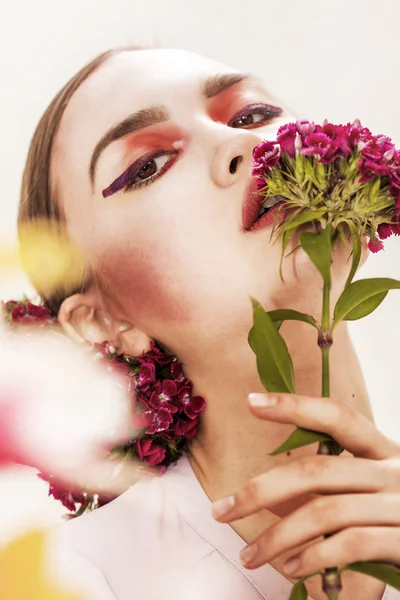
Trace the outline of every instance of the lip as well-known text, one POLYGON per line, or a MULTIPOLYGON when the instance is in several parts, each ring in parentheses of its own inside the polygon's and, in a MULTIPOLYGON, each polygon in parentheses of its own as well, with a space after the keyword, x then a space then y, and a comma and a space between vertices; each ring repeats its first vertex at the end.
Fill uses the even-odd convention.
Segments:
POLYGON ((274 223, 279 224, 285 217, 287 213, 287 210, 279 210, 282 205, 280 203, 270 208, 266 214, 257 222, 257 218, 261 207, 265 199, 263 195, 258 192, 258 187, 256 179, 252 177, 246 188, 244 196, 244 201, 242 207, 242 219, 243 229, 246 231, 254 231, 272 226, 274 223))
POLYGON ((244 230, 249 230, 256 220, 260 210, 262 204, 264 200, 263 196, 258 192, 258 187, 256 179, 252 177, 249 182, 246 188, 244 195, 244 201, 242 207, 242 222, 244 230))

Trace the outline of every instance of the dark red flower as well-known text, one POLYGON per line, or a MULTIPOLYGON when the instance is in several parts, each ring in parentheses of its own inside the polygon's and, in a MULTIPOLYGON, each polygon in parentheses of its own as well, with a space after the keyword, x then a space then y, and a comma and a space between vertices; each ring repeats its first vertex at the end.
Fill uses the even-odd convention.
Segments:
POLYGON ((176 360, 174 356, 168 354, 156 346, 155 342, 150 342, 151 350, 148 351, 137 357, 138 362, 143 363, 152 363, 156 365, 167 365, 176 360))
POLYGON ((184 411, 187 416, 191 419, 196 418, 200 412, 204 409, 205 405, 205 399, 199 396, 192 396, 192 385, 190 381, 179 389, 178 396, 184 411))
POLYGON ((164 431, 170 426, 173 421, 173 418, 169 410, 164 408, 160 408, 160 409, 147 412, 148 413, 143 413, 143 417, 149 419, 149 425, 146 431, 147 434, 152 435, 159 432, 164 431))
POLYGON ((53 496, 53 498, 61 502, 65 508, 66 508, 70 511, 77 511, 77 504, 85 506, 87 501, 83 492, 81 491, 66 487, 52 476, 41 473, 37 476, 50 484, 49 491, 49 495, 53 496))
POLYGON ((44 306, 39 306, 27 301, 26 307, 23 303, 15 304, 11 311, 11 318, 12 322, 19 324, 37 326, 41 326, 53 321, 53 319, 50 310, 44 306))
POLYGON ((155 365, 151 362, 147 362, 140 365, 139 372, 137 379, 139 388, 142 392, 148 390, 151 385, 155 383, 156 377, 156 369, 155 365))
POLYGON ((191 420, 179 419, 176 422, 174 429, 174 436, 178 437, 182 436, 189 440, 193 439, 197 434, 199 420, 198 416, 197 418, 191 420))
POLYGON ((173 362, 171 365, 171 377, 177 382, 181 382, 185 380, 185 377, 183 373, 183 364, 180 362, 173 362))
POLYGON ((140 459, 148 465, 153 466, 160 464, 165 458, 166 454, 166 450, 163 446, 152 439, 148 438, 143 438, 135 441, 135 448, 140 459))
POLYGON ((157 381, 152 388, 153 391, 148 399, 148 404, 153 408, 157 410, 160 408, 165 408, 171 413, 178 412, 178 408, 176 405, 178 390, 176 381, 166 379, 161 382, 157 381))

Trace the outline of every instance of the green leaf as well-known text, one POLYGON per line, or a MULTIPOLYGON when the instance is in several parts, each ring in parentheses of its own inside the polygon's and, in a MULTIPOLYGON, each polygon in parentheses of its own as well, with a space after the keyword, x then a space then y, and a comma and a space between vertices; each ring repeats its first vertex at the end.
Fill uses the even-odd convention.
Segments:
POLYGON ((324 280, 325 285, 330 285, 330 272, 332 248, 331 235, 332 231, 330 226, 326 226, 322 233, 304 232, 300 232, 300 242, 303 248, 313 263, 320 272, 324 280))
POLYGON ((383 300, 390 289, 400 289, 400 281, 389 278, 372 278, 370 279, 365 279, 354 282, 344 289, 335 306, 333 326, 336 326, 341 320, 357 320, 373 312, 383 300))
POLYGON ((267 313, 256 300, 252 299, 253 307, 253 326, 249 332, 248 341, 251 348, 256 355, 257 361, 257 367, 260 379, 267 391, 272 392, 282 392, 295 393, 294 373, 292 360, 285 342, 272 320, 267 313))
POLYGON ((303 581, 299 580, 293 587, 289 598, 289 600, 307 600, 308 596, 307 590, 305 585, 303 581))
POLYGON ((360 238, 353 223, 347 223, 351 231, 352 237, 353 250, 352 255, 352 262, 351 269, 346 282, 345 287, 348 287, 351 283, 356 272, 359 264, 360 263, 362 247, 361 243, 360 238))
POLYGON ((303 446, 318 442, 335 441, 331 436, 322 432, 318 432, 302 428, 296 428, 294 431, 285 442, 271 453, 269 453, 269 456, 273 456, 285 452, 290 451, 303 446))
POLYGON ((368 562, 357 562, 346 566, 341 570, 351 570, 369 575, 386 583, 395 589, 400 590, 400 565, 390 564, 391 563, 368 562))
POLYGON ((315 210, 307 209, 297 214, 292 217, 289 217, 284 223, 284 232, 291 230, 297 229, 301 225, 312 222, 321 218, 325 215, 327 211, 326 207, 315 210))
POLYGON ((276 321, 293 320, 300 321, 308 323, 314 327, 319 329, 318 323, 312 316, 295 310, 289 309, 277 309, 279 310, 268 311, 268 314, 274 323, 278 322, 276 321))

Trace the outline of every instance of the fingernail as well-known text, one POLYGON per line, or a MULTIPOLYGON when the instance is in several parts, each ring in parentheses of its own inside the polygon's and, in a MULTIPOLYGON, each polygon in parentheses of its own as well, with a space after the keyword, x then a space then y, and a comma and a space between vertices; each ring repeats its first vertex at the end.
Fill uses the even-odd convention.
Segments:
POLYGON ((271 407, 276 405, 278 400, 276 396, 267 395, 260 393, 253 393, 249 394, 249 403, 254 407, 258 407, 262 408, 267 407, 271 407))
POLYGON ((233 496, 228 496, 230 497, 223 498, 217 501, 212 504, 212 510, 214 517, 218 518, 229 512, 233 508, 235 504, 235 500, 233 496))
POLYGON ((290 575, 295 573, 298 569, 300 565, 300 560, 298 557, 294 557, 290 559, 284 564, 284 569, 286 573, 290 575))
POLYGON ((245 547, 240 553, 240 559, 243 565, 245 566, 250 564, 255 558, 257 554, 257 548, 256 544, 252 544, 245 547))

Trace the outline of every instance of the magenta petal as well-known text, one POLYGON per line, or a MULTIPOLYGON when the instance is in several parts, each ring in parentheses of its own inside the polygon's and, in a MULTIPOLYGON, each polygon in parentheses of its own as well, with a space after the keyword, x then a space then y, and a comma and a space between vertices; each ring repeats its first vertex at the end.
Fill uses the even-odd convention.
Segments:
POLYGON ((197 396, 193 396, 191 399, 190 404, 194 411, 197 413, 201 412, 205 407, 205 401, 203 397, 197 396))
POLYGON ((392 225, 388 223, 383 223, 378 226, 378 234, 380 239, 382 240, 386 239, 392 235, 393 234, 392 225))
POLYGON ((166 379, 162 383, 162 393, 171 398, 172 396, 176 396, 178 391, 177 389, 177 385, 175 381, 166 379))
POLYGON ((371 252, 376 253, 382 250, 384 247, 383 243, 379 240, 377 239, 371 239, 368 244, 368 247, 371 252))
POLYGON ((193 419, 197 418, 198 414, 197 413, 192 407, 190 404, 186 404, 184 407, 184 411, 187 416, 191 419, 193 419))

